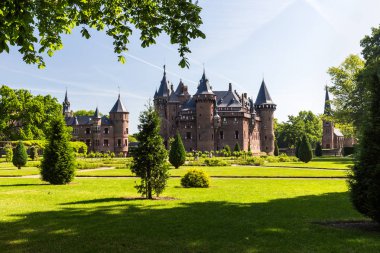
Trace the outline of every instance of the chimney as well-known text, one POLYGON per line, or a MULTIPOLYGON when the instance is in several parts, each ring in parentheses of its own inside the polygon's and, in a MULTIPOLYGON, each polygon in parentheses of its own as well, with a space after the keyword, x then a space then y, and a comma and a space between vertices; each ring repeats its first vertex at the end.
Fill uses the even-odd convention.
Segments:
POLYGON ((232 92, 232 83, 229 83, 229 90, 228 91, 232 92))

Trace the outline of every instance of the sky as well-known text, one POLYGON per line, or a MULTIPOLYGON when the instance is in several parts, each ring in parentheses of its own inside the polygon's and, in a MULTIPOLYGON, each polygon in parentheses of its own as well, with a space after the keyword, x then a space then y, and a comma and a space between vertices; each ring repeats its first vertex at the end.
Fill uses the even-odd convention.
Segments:
POLYGON ((189 69, 183 69, 178 66, 179 58, 176 45, 171 45, 166 35, 159 36, 156 44, 148 48, 141 48, 137 31, 132 35, 128 53, 124 53, 128 63, 122 64, 117 61, 117 55, 113 53, 112 40, 104 32, 90 31, 92 37, 88 40, 81 37, 79 28, 74 30, 72 34, 63 36, 64 47, 51 58, 45 57, 47 67, 41 71, 37 66, 24 63, 17 47, 12 47, 9 54, 0 54, 0 83, 15 89, 28 89, 34 94, 50 94, 62 102, 67 88, 72 110, 94 110, 98 106, 100 113, 107 114, 115 103, 120 89, 121 98, 130 113, 130 133, 137 133, 138 117, 159 86, 165 63, 168 78, 176 87, 181 79, 189 88, 190 93, 194 95, 204 67, 213 90, 227 90, 230 82, 239 93, 247 92, 255 101, 263 77, 273 100, 278 106, 274 116, 281 121, 286 121, 289 115, 295 115, 302 110, 310 110, 317 114, 323 113, 324 95, 324 86, 332 84, 326 70, 330 67, 339 65, 350 54, 361 54, 360 40, 371 32, 371 27, 378 27, 380 23, 380 0, 374 0, 201 0, 199 4, 203 9, 201 15, 203 22, 201 29, 206 35, 206 39, 196 39, 189 44, 192 53, 188 55, 191 64, 189 69))

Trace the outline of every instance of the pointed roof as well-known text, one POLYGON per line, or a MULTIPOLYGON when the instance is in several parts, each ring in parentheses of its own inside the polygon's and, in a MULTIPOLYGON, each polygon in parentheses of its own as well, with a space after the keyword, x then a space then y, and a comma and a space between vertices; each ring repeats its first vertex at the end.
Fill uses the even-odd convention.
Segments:
POLYGON ((326 84, 325 91, 326 91, 325 94, 325 98, 324 113, 326 115, 331 115, 331 101, 329 97, 328 88, 326 84))
POLYGON ((69 99, 68 101, 67 88, 65 94, 64 104, 70 104, 69 99))
POLYGON ((99 119, 101 118, 98 110, 98 108, 97 106, 94 114, 95 119, 96 118, 100 118, 99 119))
POLYGON ((267 89, 264 79, 263 78, 258 94, 255 104, 255 105, 268 104, 274 104, 267 89))
POLYGON ((158 92, 155 94, 155 98, 158 97, 168 97, 170 95, 170 91, 169 82, 167 81, 166 74, 166 67, 164 64, 164 72, 158 92))
POLYGON ((203 74, 198 86, 197 89, 196 95, 201 94, 214 94, 210 86, 209 81, 206 76, 205 73, 205 69, 203 69, 203 74))
POLYGON ((118 99, 113 107, 110 112, 110 113, 121 112, 128 112, 126 108, 121 101, 120 97, 120 93, 118 96, 118 99))

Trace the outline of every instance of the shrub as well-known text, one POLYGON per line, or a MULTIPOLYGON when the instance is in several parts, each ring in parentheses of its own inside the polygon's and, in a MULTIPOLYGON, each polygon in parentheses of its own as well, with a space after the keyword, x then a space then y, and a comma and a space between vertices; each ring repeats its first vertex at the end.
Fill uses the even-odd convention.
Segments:
POLYGON ((21 169, 21 167, 26 165, 28 157, 24 144, 23 145, 22 141, 19 141, 17 145, 13 154, 12 162, 14 166, 15 166, 19 169, 21 169))
POLYGON ((225 161, 217 158, 207 158, 209 159, 205 159, 205 161, 204 161, 207 167, 208 166, 226 166, 229 164, 225 161))
POLYGON ((6 162, 11 162, 13 157, 13 148, 11 144, 7 144, 4 149, 5 151, 5 158, 6 162))
POLYGON ((30 157, 33 161, 38 159, 38 148, 34 146, 33 145, 30 149, 30 157))
POLYGON ((343 147, 343 154, 344 156, 348 156, 354 154, 355 148, 353 147, 343 147))
POLYGON ((69 141, 71 137, 68 129, 63 119, 64 118, 58 118, 51 121, 51 126, 47 134, 48 143, 45 148, 41 165, 41 172, 42 180, 46 181, 52 184, 66 184, 70 182, 74 179, 75 167, 75 156, 69 141))
POLYGON ((240 152, 240 147, 238 142, 237 141, 234 147, 234 152, 240 152))
POLYGON ((224 156, 228 156, 227 157, 231 156, 231 148, 227 145, 223 148, 224 154, 224 156))
POLYGON ((181 179, 181 184, 182 186, 187 188, 191 187, 198 188, 205 188, 209 187, 209 183, 210 183, 209 177, 204 171, 197 169, 190 169, 181 179))
POLYGON ((306 136, 303 136, 302 140, 299 146, 298 155, 300 157, 298 157, 302 162, 307 163, 312 160, 313 156, 313 154, 311 146, 306 136))
POLYGON ((169 161, 176 169, 178 168, 185 163, 186 157, 186 153, 185 148, 182 141, 181 137, 179 133, 177 133, 173 142, 172 142, 169 154, 169 161))
POLYGON ((265 161, 263 158, 259 157, 249 157, 248 159, 247 157, 246 163, 247 165, 251 165, 260 166, 264 165, 265 161))
POLYGON ((315 150, 315 156, 320 157, 322 156, 322 147, 320 142, 317 142, 315 150))

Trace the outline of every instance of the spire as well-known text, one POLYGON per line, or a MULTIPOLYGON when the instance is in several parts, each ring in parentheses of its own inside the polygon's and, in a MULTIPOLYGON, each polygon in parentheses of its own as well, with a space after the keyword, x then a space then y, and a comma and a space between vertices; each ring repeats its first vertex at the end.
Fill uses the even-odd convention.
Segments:
POLYGON ((326 115, 331 115, 331 101, 329 97, 328 88, 327 84, 325 87, 325 98, 324 113, 326 115))
MULTIPOLYGON (((97 106, 94 114, 95 119, 96 118, 100 118, 100 114, 99 113, 98 108, 97 106)), ((120 95, 119 94, 119 96, 120 96, 120 95)))
POLYGON ((264 79, 263 78, 259 91, 255 104, 255 105, 270 104, 274 104, 267 89, 264 79))
POLYGON ((66 104, 70 104, 68 100, 67 91, 67 87, 66 89, 64 103, 66 104))
POLYGON ((68 116, 68 115, 70 112, 70 101, 69 103, 67 92, 67 87, 66 89, 64 101, 62 104, 63 108, 63 115, 68 116))
POLYGON ((169 84, 166 78, 166 66, 164 65, 163 67, 164 71, 160 86, 158 91, 156 95, 155 93, 155 97, 168 97, 170 94, 170 89, 169 84))
POLYGON ((196 95, 199 94, 214 94, 210 86, 209 81, 206 76, 205 71, 205 69, 203 69, 203 74, 198 86, 197 89, 196 95))
POLYGON ((118 99, 111 110, 110 113, 124 112, 128 112, 126 108, 121 101, 120 97, 120 93, 118 96, 118 99))

